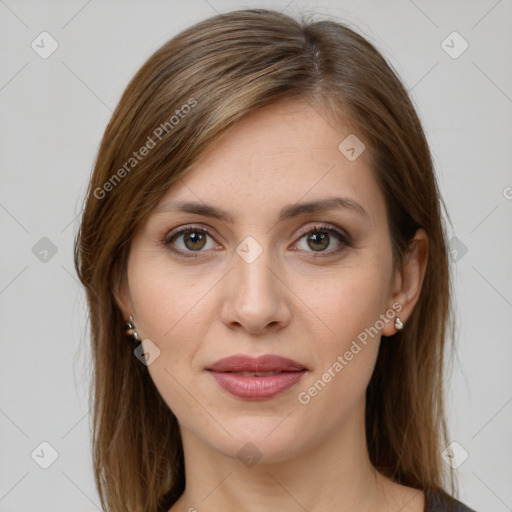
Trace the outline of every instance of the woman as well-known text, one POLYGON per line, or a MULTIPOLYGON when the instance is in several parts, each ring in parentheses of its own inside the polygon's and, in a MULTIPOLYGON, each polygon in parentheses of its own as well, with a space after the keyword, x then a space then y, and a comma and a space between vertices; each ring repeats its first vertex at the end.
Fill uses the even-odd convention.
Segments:
POLYGON ((469 511, 452 497, 455 482, 440 454, 448 443, 443 405, 443 362, 451 319, 451 286, 440 196, 424 131, 408 95, 391 67, 371 44, 347 26, 330 21, 306 22, 269 10, 241 10, 210 18, 179 34, 151 56, 128 85, 105 132, 87 194, 80 232, 75 243, 75 265, 88 297, 94 365, 94 471, 103 506, 110 511, 377 511, 469 511))

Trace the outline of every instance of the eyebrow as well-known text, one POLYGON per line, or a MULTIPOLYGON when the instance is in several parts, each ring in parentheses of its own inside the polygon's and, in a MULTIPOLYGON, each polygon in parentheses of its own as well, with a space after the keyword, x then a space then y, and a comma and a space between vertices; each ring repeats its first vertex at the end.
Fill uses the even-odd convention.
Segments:
MULTIPOLYGON (((283 207, 280 211, 278 218, 280 222, 300 215, 314 213, 320 213, 336 209, 343 209, 350 210, 365 218, 369 217, 367 212, 364 207, 351 198, 345 197, 331 197, 324 199, 298 203, 283 207)), ((235 218, 228 212, 208 204, 185 201, 170 201, 160 205, 155 208, 155 212, 168 211, 177 211, 191 213, 213 218, 229 223, 233 223, 235 218)))

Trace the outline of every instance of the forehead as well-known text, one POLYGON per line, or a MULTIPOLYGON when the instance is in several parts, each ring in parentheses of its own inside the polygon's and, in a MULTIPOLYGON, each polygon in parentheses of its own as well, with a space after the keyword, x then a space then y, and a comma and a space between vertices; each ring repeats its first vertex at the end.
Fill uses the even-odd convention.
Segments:
POLYGON ((175 184, 171 187, 162 199, 157 210, 174 201, 187 201, 204 202, 243 217, 272 212, 277 215, 283 207, 292 203, 311 201, 326 197, 341 196, 349 198, 358 203, 368 212, 370 219, 376 219, 386 213, 384 199, 371 171, 368 154, 365 149, 356 159, 346 157, 347 141, 349 146, 360 138, 348 128, 343 126, 333 126, 320 112, 304 101, 288 100, 251 112, 240 121, 175 184))

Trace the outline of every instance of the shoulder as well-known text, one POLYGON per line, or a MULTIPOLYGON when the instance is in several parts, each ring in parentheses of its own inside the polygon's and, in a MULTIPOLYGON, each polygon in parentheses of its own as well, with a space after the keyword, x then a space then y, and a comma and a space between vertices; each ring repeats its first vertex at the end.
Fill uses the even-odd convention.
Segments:
POLYGON ((477 512, 442 491, 430 489, 425 491, 425 512, 477 512))

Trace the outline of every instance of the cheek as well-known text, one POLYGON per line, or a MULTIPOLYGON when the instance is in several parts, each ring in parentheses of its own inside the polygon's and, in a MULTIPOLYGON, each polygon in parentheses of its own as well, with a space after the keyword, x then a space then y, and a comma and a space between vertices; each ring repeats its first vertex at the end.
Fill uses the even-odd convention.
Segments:
MULTIPOLYGON (((212 307, 208 292, 218 281, 218 277, 183 269, 178 272, 171 270, 167 256, 148 251, 135 252, 129 268, 130 288, 134 313, 142 339, 148 338, 159 349, 159 355, 148 368, 151 378, 163 399, 181 422, 188 423, 187 419, 192 418, 199 423, 209 421, 204 417, 204 412, 190 397, 189 393, 193 391, 195 375, 192 371, 197 353, 203 340, 207 338, 207 332, 212 321, 212 307)), ((201 404, 205 405, 205 401, 201 398, 201 404)))
POLYGON ((139 328, 143 336, 149 338, 163 349, 180 339, 178 349, 190 347, 194 340, 200 341, 202 331, 206 326, 208 319, 206 313, 208 302, 208 292, 218 280, 206 272, 202 274, 190 269, 182 268, 177 271, 169 263, 168 257, 160 252, 152 254, 144 252, 133 260, 133 270, 130 276, 130 286, 135 316, 139 328))
POLYGON ((340 269, 328 279, 321 279, 308 296, 307 304, 316 313, 322 325, 320 335, 311 330, 310 335, 318 361, 316 370, 300 390, 306 392, 303 403, 309 399, 316 401, 318 407, 328 407, 333 401, 346 404, 339 409, 340 414, 361 399, 371 377, 378 352, 382 327, 381 314, 385 313, 385 305, 387 301, 387 289, 388 275, 381 261, 375 257, 359 264, 340 269))
POLYGON ((387 273, 381 265, 371 261, 366 264, 341 268, 327 276, 318 279, 314 288, 310 287, 311 281, 302 281, 302 289, 299 287, 298 293, 307 305, 316 315, 322 326, 322 331, 326 336, 318 340, 320 349, 329 352, 341 350, 367 328, 374 326, 379 318, 384 311, 387 300, 387 273))

